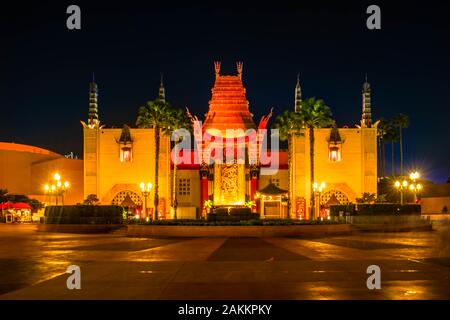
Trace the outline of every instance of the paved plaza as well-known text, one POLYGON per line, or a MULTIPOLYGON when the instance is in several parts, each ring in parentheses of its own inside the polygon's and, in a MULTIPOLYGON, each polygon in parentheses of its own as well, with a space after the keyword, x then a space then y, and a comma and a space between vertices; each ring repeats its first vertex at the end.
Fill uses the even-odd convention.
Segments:
POLYGON ((0 227, 0 299, 272 299, 450 299, 450 257, 448 229, 442 227, 432 232, 388 233, 371 233, 314 239, 290 238, 177 238, 164 239, 142 238, 129 238, 120 233, 103 235, 92 235, 41 233, 35 231, 36 225, 2 225, 0 227), (78 265, 81 269, 81 290, 68 290, 66 284, 68 276, 65 272, 69 265, 78 265), (381 290, 367 290, 367 266, 376 264, 381 268, 381 290))

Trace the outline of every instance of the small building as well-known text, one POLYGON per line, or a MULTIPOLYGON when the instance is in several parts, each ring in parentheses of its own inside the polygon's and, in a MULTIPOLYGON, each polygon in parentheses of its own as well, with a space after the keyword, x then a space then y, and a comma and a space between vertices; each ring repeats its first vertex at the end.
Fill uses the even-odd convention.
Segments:
POLYGON ((47 204, 55 204, 55 196, 50 196, 44 189, 44 185, 52 181, 54 173, 59 173, 63 179, 70 182, 70 187, 64 195, 64 204, 75 204, 83 201, 83 160, 79 159, 68 158, 57 153, 38 147, 28 145, 4 142, 0 142, 0 189, 7 189, 10 194, 26 195, 47 204))

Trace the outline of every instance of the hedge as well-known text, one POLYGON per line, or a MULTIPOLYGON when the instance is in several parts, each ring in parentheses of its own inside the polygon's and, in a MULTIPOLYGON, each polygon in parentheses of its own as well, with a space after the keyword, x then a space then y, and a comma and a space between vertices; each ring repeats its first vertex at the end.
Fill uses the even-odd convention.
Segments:
POLYGON ((99 205, 75 205, 73 206, 47 206, 44 215, 46 224, 123 224, 123 208, 119 206, 107 205, 103 206, 99 205))
POLYGON ((238 221, 257 220, 260 218, 259 214, 252 213, 250 208, 244 207, 246 208, 239 208, 241 207, 233 208, 228 209, 227 207, 219 207, 214 209, 212 213, 208 214, 207 219, 209 221, 238 221))
POLYGON ((347 205, 334 205, 330 206, 330 216, 353 216, 376 215, 380 216, 383 215, 421 215, 421 206, 418 204, 406 204, 402 205, 398 204, 351 204, 347 205))

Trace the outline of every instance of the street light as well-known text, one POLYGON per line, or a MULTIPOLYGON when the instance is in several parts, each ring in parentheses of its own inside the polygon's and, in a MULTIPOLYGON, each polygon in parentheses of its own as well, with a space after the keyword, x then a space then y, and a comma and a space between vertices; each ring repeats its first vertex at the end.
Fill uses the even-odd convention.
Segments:
POLYGON ((317 182, 314 182, 313 186, 313 190, 315 195, 318 199, 318 200, 315 205, 316 207, 315 209, 317 218, 319 216, 320 202, 320 196, 326 186, 325 182, 321 182, 319 185, 317 182))
POLYGON ((49 184, 44 185, 44 192, 49 194, 50 196, 50 202, 51 200, 51 195, 55 195, 55 200, 57 206, 58 204, 58 196, 62 196, 62 205, 64 205, 64 194, 68 189, 70 185, 68 181, 65 181, 63 184, 61 181, 61 176, 58 172, 53 175, 54 184, 53 182, 50 186, 49 184))
POLYGON ((149 195, 152 188, 152 184, 151 182, 147 182, 147 184, 146 184, 143 182, 140 183, 140 188, 143 196, 144 198, 144 211, 147 222, 148 220, 148 215, 147 202, 147 198, 149 195))
POLYGON ((401 182, 397 180, 394 185, 399 190, 400 194, 400 204, 403 205, 403 190, 407 188, 408 186, 408 182, 405 180, 404 180, 401 182))
POLYGON ((409 189, 414 193, 414 202, 417 203, 417 195, 422 189, 423 188, 421 184, 420 183, 414 184, 416 183, 413 183, 409 185, 409 189))
POLYGON ((419 180, 420 176, 419 172, 415 171, 416 172, 411 172, 410 174, 410 178, 414 183, 418 178, 419 180))
POLYGON ((409 188, 413 193, 414 191, 414 202, 417 203, 417 193, 422 189, 422 185, 420 183, 416 183, 416 179, 417 181, 420 177, 420 176, 419 172, 415 171, 416 172, 411 172, 409 176, 412 181, 412 183, 409 188))

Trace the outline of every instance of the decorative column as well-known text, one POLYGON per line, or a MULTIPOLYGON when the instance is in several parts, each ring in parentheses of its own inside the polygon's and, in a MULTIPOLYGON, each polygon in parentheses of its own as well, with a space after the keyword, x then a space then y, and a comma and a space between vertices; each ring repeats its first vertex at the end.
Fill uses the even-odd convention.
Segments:
POLYGON ((209 172, 209 167, 207 164, 203 163, 200 168, 200 208, 201 216, 206 216, 206 210, 204 206, 205 201, 209 200, 208 180, 209 172))
POLYGON ((259 212, 259 201, 255 201, 255 199, 256 193, 259 188, 259 174, 260 170, 258 166, 254 164, 250 166, 250 200, 255 202, 256 204, 256 212, 259 212))

